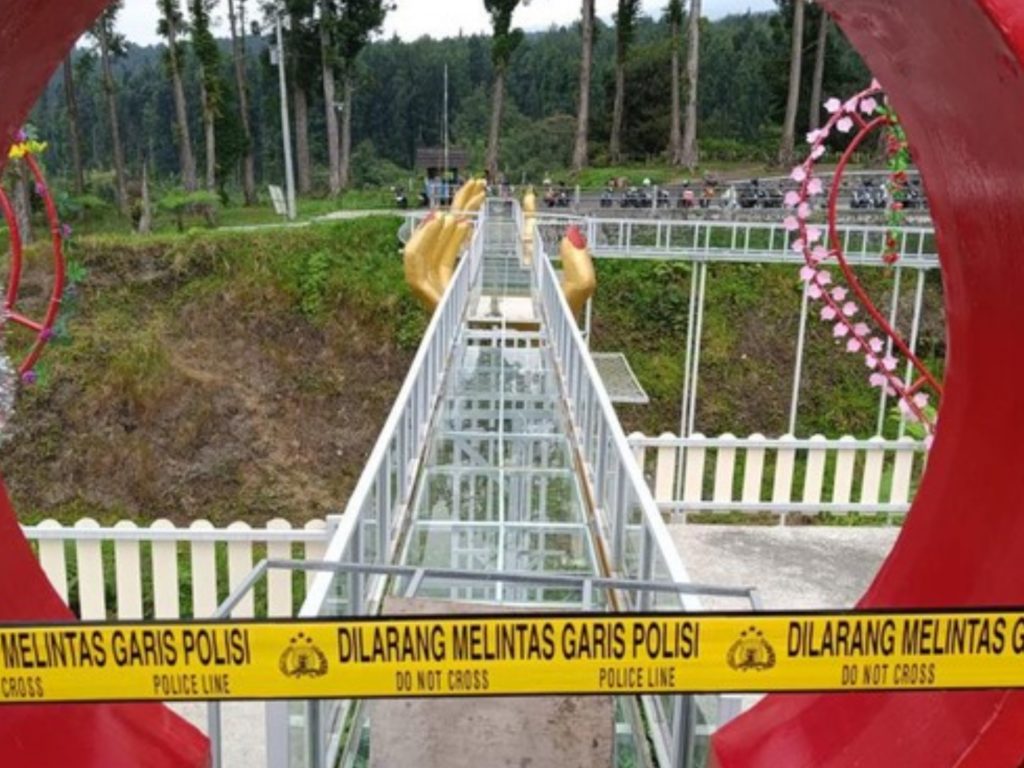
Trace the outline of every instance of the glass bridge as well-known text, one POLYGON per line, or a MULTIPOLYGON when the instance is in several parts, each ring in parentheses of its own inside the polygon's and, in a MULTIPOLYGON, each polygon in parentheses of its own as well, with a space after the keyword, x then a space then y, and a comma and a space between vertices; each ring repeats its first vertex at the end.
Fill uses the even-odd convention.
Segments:
MULTIPOLYGON (((315 577, 302 610, 302 617, 388 614, 388 601, 397 598, 450 602, 454 613, 476 604, 483 610, 697 610, 701 593, 734 599, 737 610, 751 607, 751 592, 692 586, 636 464, 594 364, 562 294, 556 269, 534 230, 532 259, 523 259, 526 221, 514 200, 490 200, 478 218, 474 238, 430 324, 413 365, 329 547, 324 570, 315 577)), ((720 720, 719 697, 623 696, 613 701, 614 723, 609 723, 615 766, 691 766, 705 763, 708 739, 720 720)), ((269 762, 304 768, 370 765, 373 751, 372 708, 356 700, 268 704, 269 762)))

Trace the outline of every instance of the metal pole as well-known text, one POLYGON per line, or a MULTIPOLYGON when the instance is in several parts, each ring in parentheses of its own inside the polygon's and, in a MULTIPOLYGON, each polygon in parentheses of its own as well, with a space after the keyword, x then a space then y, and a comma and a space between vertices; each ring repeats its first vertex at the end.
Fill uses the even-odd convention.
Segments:
POLYGON ((295 186, 291 142, 290 118, 289 113, 286 69, 281 14, 279 8, 276 14, 276 34, 278 54, 282 131, 282 137, 285 166, 287 207, 289 220, 296 220, 295 186))
POLYGON ((693 365, 693 372, 690 391, 689 422, 686 436, 691 435, 695 430, 695 422, 697 395, 699 379, 700 358, 702 329, 705 305, 707 274, 708 269, 707 262, 701 262, 700 281, 694 344, 693 365))
MULTIPOLYGON (((915 300, 910 343, 910 349, 916 356, 919 336, 924 296, 926 272, 922 269, 919 270, 915 294, 915 300)), ((898 434, 899 439, 904 437, 906 428, 906 416, 901 412, 898 434)), ((914 371, 912 363, 908 361, 906 367, 905 381, 909 382, 914 371)))
POLYGON ((690 297, 689 301, 685 356, 684 363, 684 374, 683 391, 681 403, 681 416, 679 432, 679 437, 685 437, 688 423, 689 392, 691 381, 693 344, 697 295, 700 268, 698 264, 693 263, 691 274, 690 297))
POLYGON ((210 745, 210 764, 211 768, 223 768, 222 737, 221 708, 220 702, 209 702, 207 705, 207 725, 208 737, 210 745))
POLYGON ((451 189, 452 182, 448 179, 449 169, 449 75, 448 64, 445 62, 444 71, 444 114, 443 121, 444 147, 443 151, 444 169, 444 180, 446 185, 446 198, 451 199, 455 191, 451 189))
MULTIPOLYGON (((902 268, 898 265, 895 271, 892 304, 889 319, 890 327, 896 330, 896 324, 898 315, 899 301, 899 297, 901 285, 902 268)), ((880 396, 876 435, 882 435, 884 427, 886 409, 888 397, 886 391, 886 387, 882 387, 880 396)), ((892 355, 893 345, 893 340, 889 337, 886 347, 886 356, 892 355)))
MULTIPOLYGON (((693 347, 698 281, 699 268, 696 263, 692 263, 690 293, 686 338, 686 349, 684 359, 684 374, 683 389, 680 407, 680 425, 678 433, 680 438, 687 436, 688 414, 690 395, 693 347)), ((679 448, 676 459, 676 475, 675 486, 678 490, 678 494, 672 498, 681 498, 683 483, 686 451, 679 448)))
POLYGON ((800 391, 802 380, 802 371, 806 337, 808 307, 809 297, 806 283, 804 286, 801 304, 801 312, 796 353, 788 429, 788 434, 795 435, 800 391))
POLYGON ((593 307, 593 298, 591 297, 587 302, 586 306, 585 323, 585 338, 588 350, 591 346, 592 319, 593 307))

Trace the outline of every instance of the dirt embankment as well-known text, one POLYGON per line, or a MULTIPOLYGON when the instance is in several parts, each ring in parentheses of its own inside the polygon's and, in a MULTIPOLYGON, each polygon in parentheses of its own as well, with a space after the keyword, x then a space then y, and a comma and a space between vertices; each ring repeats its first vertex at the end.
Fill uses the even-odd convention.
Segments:
MULTIPOLYGON (((239 245, 218 243, 209 251, 173 243, 135 248, 105 243, 82 243, 77 254, 88 269, 65 339, 49 350, 39 385, 20 396, 12 438, 0 455, 1 467, 23 520, 45 516, 153 519, 165 516, 179 523, 202 517, 220 523, 241 518, 257 523, 279 514, 295 522, 342 509, 404 377, 413 351, 396 342, 395 316, 356 281, 347 281, 344 258, 328 264, 318 288, 320 303, 316 312, 303 311, 303 281, 309 265, 281 265, 257 256, 253 264, 227 266, 223 257, 239 245)), ((381 270, 401 270, 394 257, 393 236, 372 228, 381 270)), ((307 259, 293 250, 285 257, 287 240, 280 237, 281 259, 307 259)), ((331 248, 329 232, 307 246, 331 248)))

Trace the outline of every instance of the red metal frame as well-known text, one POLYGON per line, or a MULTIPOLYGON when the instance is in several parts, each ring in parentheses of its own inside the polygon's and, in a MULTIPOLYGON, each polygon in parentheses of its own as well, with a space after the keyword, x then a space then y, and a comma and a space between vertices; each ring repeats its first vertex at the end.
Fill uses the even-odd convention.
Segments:
POLYGON ((9 312, 16 303, 19 289, 23 263, 23 242, 15 213, 8 197, 2 187, 0 187, 0 210, 8 227, 10 254, 10 263, 7 289, 4 300, 4 309, 9 312))
POLYGON ((41 168, 31 153, 26 153, 23 159, 30 171, 43 200, 50 229, 54 275, 48 305, 42 321, 35 321, 16 311, 23 262, 22 241, 16 220, 7 197, 0 192, 0 204, 11 234, 11 265, 5 306, 8 311, 8 320, 35 332, 35 341, 17 369, 23 377, 30 372, 53 335, 53 329, 60 311, 66 280, 66 268, 63 247, 63 236, 58 212, 41 168))

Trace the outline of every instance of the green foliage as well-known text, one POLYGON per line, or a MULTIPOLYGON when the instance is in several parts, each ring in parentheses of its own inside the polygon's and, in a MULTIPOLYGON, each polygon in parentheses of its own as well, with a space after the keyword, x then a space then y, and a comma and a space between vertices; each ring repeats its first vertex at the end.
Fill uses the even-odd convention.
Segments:
POLYGON ((364 140, 357 145, 352 154, 352 172, 356 185, 364 187, 388 187, 396 185, 404 185, 410 175, 409 171, 380 156, 371 140, 364 140))
POLYGON ((309 318, 316 318, 322 314, 325 295, 331 264, 330 256, 325 251, 317 251, 302 258, 298 281, 301 311, 309 318))
POLYGON ((169 192, 162 197, 157 204, 159 209, 172 213, 176 218, 178 230, 183 232, 185 216, 189 214, 201 214, 209 227, 214 225, 216 213, 221 204, 221 200, 217 194, 206 190, 191 192, 176 189, 169 192))
POLYGON ((512 29, 512 18, 515 10, 519 4, 520 0, 484 0, 485 7, 491 18, 493 31, 492 44, 492 62, 497 69, 505 69, 510 61, 514 52, 521 44, 524 38, 522 29, 512 29))
POLYGON ((636 34, 636 22, 641 9, 641 0, 619 0, 617 13, 615 15, 617 48, 616 55, 619 62, 625 62, 628 57, 628 53, 636 34))

